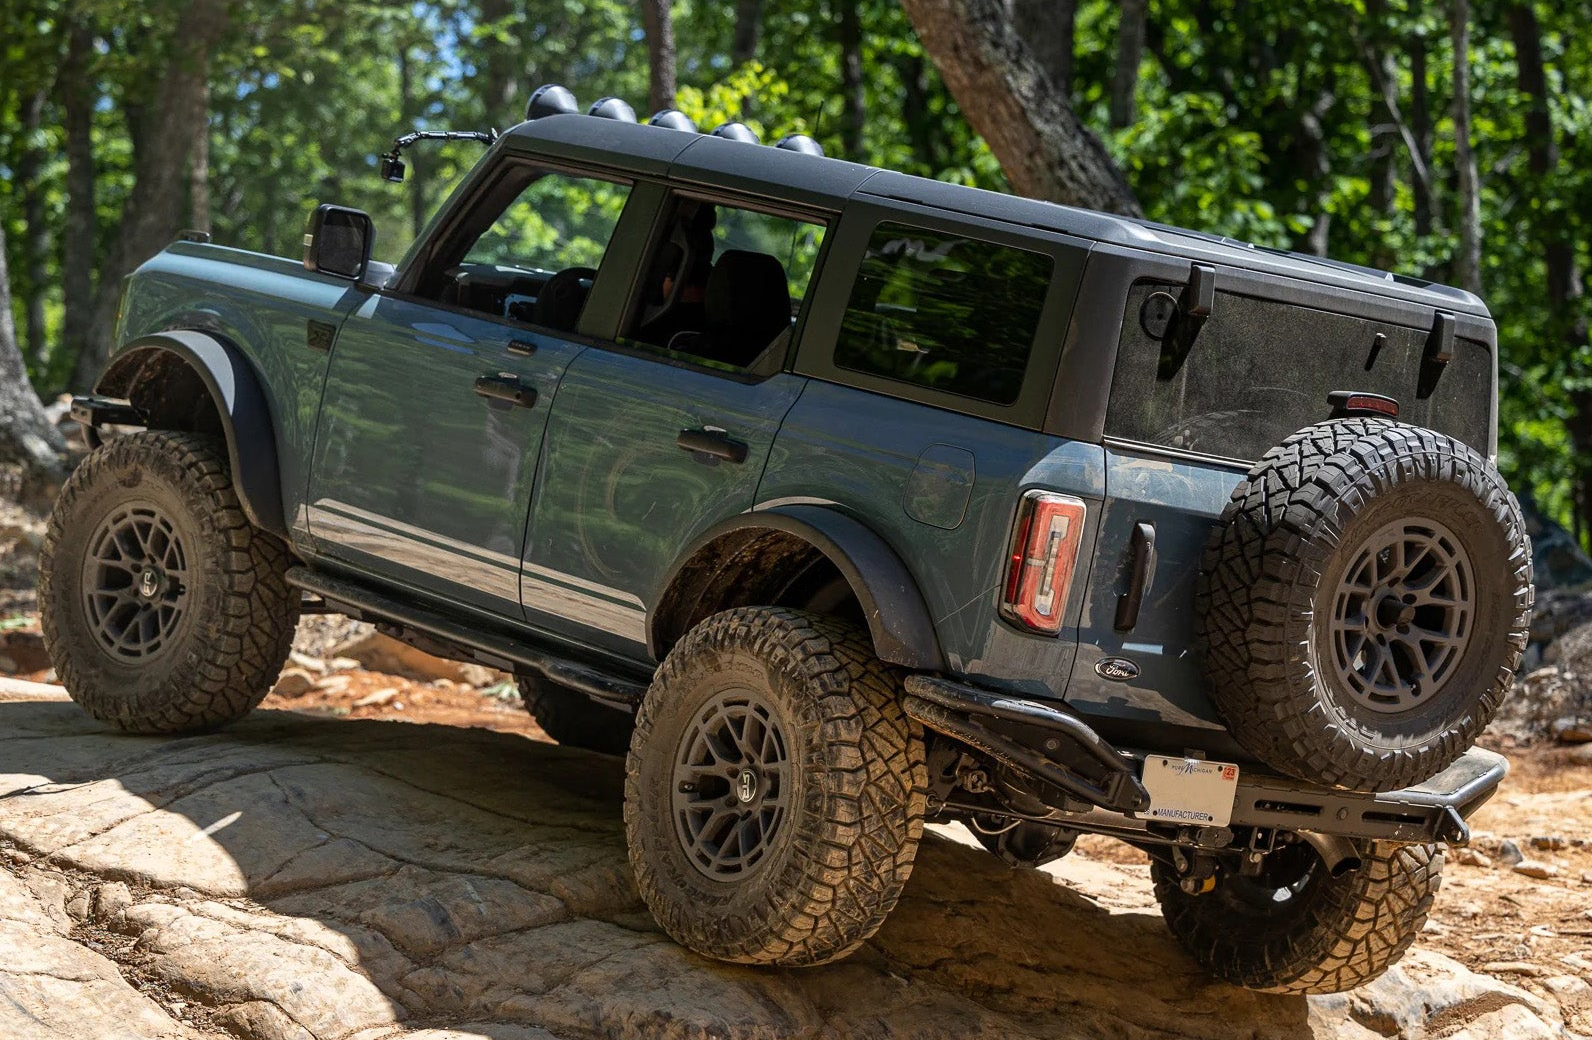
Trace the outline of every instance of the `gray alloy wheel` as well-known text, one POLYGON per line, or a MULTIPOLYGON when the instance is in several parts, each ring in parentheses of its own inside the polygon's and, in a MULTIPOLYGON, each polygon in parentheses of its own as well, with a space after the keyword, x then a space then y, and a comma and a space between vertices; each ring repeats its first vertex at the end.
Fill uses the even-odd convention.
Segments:
POLYGON ((170 519, 150 502, 136 500, 111 510, 90 540, 84 558, 80 584, 83 608, 90 628, 107 652, 130 661, 148 661, 167 649, 186 617, 189 573, 185 548, 170 519))
POLYGON ((730 688, 708 702, 696 713, 680 742, 675 764, 672 804, 676 833, 690 863, 711 879, 727 880, 758 867, 773 845, 789 805, 787 771, 792 767, 783 726, 774 709, 755 690, 730 688))
POLYGON ((1356 702, 1374 712, 1394 714, 1413 709, 1425 698, 1435 697, 1454 674, 1471 637, 1476 589, 1473 566, 1463 543, 1445 526, 1436 520, 1396 520, 1367 537, 1336 591, 1331 625, 1332 661, 1345 688, 1356 702))

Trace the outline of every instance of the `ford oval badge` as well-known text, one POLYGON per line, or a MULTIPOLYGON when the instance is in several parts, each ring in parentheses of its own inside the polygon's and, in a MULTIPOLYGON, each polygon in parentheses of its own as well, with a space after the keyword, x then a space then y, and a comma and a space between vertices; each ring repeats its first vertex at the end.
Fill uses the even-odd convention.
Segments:
POLYGON ((1098 661, 1095 667, 1096 672, 1103 678, 1114 681, 1129 681, 1138 677, 1140 673, 1139 667, 1133 661, 1119 657, 1106 657, 1098 661))

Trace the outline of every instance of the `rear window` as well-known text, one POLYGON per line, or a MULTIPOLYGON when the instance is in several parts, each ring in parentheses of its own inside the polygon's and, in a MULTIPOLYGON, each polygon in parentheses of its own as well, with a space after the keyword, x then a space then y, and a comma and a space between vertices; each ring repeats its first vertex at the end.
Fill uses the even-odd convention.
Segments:
POLYGON ((1492 357, 1486 345, 1456 337, 1452 360, 1443 368, 1422 365, 1428 332, 1268 300, 1218 292, 1212 314, 1172 378, 1157 378, 1161 344, 1142 329, 1139 316, 1144 300, 1156 290, 1178 293, 1180 286, 1145 282, 1131 289, 1124 318, 1106 429, 1108 436, 1251 462, 1294 431, 1330 417, 1328 394, 1340 390, 1366 391, 1394 398, 1400 405, 1399 419, 1449 434, 1484 453, 1488 452, 1492 389, 1492 357))
POLYGON ((1055 264, 1050 256, 981 240, 883 222, 874 231, 844 316, 834 358, 838 367, 1000 405, 1009 405, 1017 400, 1055 264))

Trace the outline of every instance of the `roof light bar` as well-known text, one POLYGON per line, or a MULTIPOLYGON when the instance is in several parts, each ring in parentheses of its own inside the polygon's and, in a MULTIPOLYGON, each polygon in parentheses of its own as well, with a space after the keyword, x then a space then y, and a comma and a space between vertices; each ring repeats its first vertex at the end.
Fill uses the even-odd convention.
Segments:
POLYGON ((620 98, 612 96, 604 97, 593 103, 587 111, 588 115, 611 119, 615 119, 623 122, 634 123, 638 122, 636 112, 627 102, 620 98))

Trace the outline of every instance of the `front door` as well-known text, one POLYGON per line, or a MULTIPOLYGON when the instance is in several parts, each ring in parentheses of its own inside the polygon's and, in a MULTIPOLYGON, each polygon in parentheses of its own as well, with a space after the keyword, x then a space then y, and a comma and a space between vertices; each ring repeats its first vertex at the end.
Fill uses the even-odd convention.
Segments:
POLYGON ((807 381, 783 369, 823 240, 823 223, 764 213, 718 200, 681 197, 665 205, 649 251, 648 274, 618 342, 589 349, 569 365, 548 428, 546 459, 536 498, 522 584, 527 619, 635 657, 645 653, 645 613, 671 567, 691 542, 715 522, 750 509, 779 427, 807 381))
POLYGON ((374 292, 345 322, 336 337, 325 386, 309 492, 309 527, 318 552, 394 582, 416 586, 495 613, 519 618, 519 575, 527 518, 545 431, 560 379, 584 347, 570 339, 629 191, 621 184, 512 165, 459 208, 467 214, 463 227, 442 229, 442 248, 419 253, 428 270, 400 277, 401 291, 374 292))

